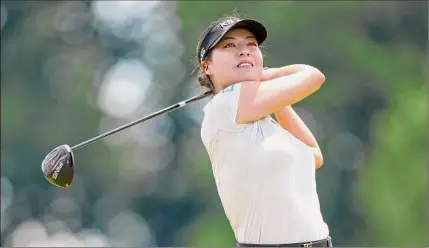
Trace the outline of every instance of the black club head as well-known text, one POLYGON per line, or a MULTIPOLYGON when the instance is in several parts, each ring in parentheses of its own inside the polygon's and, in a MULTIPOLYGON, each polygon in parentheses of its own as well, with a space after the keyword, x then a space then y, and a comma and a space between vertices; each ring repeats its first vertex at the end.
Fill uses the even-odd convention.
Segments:
POLYGON ((42 171, 45 178, 52 184, 58 187, 65 188, 70 187, 74 177, 74 157, 73 153, 71 149, 68 145, 60 145, 51 151, 45 158, 42 163, 42 171))

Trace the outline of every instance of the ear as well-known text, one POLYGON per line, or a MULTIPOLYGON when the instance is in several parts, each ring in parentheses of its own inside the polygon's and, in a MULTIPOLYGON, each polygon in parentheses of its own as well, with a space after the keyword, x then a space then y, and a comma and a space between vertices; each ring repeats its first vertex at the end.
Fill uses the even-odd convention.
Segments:
POLYGON ((211 74, 211 72, 209 64, 210 64, 208 60, 204 60, 201 64, 202 71, 206 74, 209 75, 211 74))

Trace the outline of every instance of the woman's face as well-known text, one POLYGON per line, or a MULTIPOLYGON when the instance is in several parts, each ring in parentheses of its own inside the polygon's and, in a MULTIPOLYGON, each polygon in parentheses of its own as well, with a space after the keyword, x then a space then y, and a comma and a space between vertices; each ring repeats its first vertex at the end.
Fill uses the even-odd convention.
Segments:
POLYGON ((202 66, 203 69, 210 77, 217 89, 223 89, 234 83, 245 81, 258 81, 261 79, 263 64, 263 58, 256 39, 252 33, 245 29, 234 29, 227 33, 224 37, 212 50, 208 60, 203 61, 202 66))

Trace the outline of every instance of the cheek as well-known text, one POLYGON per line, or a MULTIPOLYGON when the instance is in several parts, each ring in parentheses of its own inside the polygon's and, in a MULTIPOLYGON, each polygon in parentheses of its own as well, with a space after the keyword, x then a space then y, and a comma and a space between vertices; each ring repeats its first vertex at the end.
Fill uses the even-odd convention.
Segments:
POLYGON ((213 58, 213 62, 211 66, 212 72, 217 73, 223 73, 228 70, 230 69, 230 65, 232 60, 231 58, 226 55, 228 54, 217 53, 216 55, 214 54, 213 58))
POLYGON ((217 60, 212 66, 212 72, 217 76, 221 75, 228 71, 228 64, 226 62, 228 61, 217 60))
POLYGON ((263 57, 261 52, 260 51, 256 53, 255 54, 254 60, 255 62, 258 66, 262 66, 263 64, 263 57))

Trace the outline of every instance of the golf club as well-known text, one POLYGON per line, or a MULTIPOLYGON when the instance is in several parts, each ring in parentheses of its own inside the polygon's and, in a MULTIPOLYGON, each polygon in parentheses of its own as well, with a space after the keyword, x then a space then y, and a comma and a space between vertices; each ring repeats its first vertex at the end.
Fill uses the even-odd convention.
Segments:
POLYGON ((157 116, 183 107, 192 102, 202 99, 211 95, 210 91, 206 92, 175 104, 129 123, 82 142, 71 147, 66 144, 60 145, 47 154, 42 163, 42 172, 47 181, 56 186, 62 188, 66 188, 70 187, 74 177, 75 166, 74 165, 74 152, 79 149, 101 139, 135 125, 148 120, 157 116))

